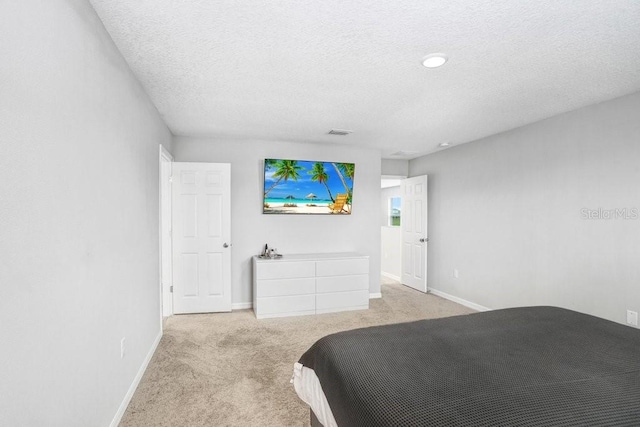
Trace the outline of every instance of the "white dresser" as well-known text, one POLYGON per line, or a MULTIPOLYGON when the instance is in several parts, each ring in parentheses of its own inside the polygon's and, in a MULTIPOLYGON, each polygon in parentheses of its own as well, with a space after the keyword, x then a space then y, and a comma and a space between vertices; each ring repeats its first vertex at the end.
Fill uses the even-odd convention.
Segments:
POLYGON ((322 254, 300 254, 286 255, 278 259, 263 259, 257 256, 253 256, 253 308, 257 318, 293 316, 351 310, 368 309, 369 305, 369 257, 355 253, 324 253, 322 254))

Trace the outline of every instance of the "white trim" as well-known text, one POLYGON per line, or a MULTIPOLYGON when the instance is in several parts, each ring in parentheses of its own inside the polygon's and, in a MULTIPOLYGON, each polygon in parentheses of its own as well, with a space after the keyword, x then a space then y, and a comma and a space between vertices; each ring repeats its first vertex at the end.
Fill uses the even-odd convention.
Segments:
POLYGON ((382 294, 380 292, 378 293, 370 293, 369 296, 370 299, 382 298, 382 294))
POLYGON ((454 302, 473 309, 477 311, 491 311, 492 309, 485 307, 480 305, 446 293, 429 287, 429 292, 432 294, 454 302))
POLYGON ((163 157, 169 161, 173 163, 174 159, 171 153, 161 144, 159 144, 160 148, 160 154, 161 158, 163 157))
POLYGON ((401 278, 392 274, 382 271, 381 274, 383 276, 396 281, 399 282, 401 282, 401 278))
MULTIPOLYGON (((172 163, 174 159, 171 153, 161 144, 159 144, 159 178, 158 176, 159 189, 159 263, 160 268, 159 275, 160 301, 160 323, 161 331, 163 330, 163 326, 165 315, 164 310, 165 310, 163 302, 165 298, 169 298, 171 295, 165 295, 165 291, 163 288, 162 277, 162 245, 163 241, 162 224, 162 217, 163 213, 162 208, 162 192, 163 188, 162 175, 162 163, 165 162, 172 163)), ((172 305, 168 311, 167 315, 173 315, 173 308, 172 305)), ((169 200, 171 200, 171 194, 169 194, 169 200)))
POLYGON ((110 427, 117 427, 119 424, 140 382, 158 346, 163 334, 161 329, 160 330, 138 372, 134 379, 110 425, 110 427))
POLYGON ((232 303, 232 310, 252 309, 253 307, 253 303, 251 302, 244 302, 242 303, 232 303))

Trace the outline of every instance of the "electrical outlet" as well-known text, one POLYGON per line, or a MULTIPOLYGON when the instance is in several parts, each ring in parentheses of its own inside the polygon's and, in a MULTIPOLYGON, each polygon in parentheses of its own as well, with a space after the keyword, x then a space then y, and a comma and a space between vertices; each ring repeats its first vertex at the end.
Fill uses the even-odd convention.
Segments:
POLYGON ((457 279, 458 277, 459 279, 459 273, 458 269, 454 269, 453 272, 453 277, 457 279))
POLYGON ((634 326, 638 326, 638 313, 634 311, 628 310, 627 311, 627 324, 633 325, 634 326))
POLYGON ((121 340, 121 345, 120 352, 121 358, 124 358, 125 354, 125 340, 124 336, 121 340))

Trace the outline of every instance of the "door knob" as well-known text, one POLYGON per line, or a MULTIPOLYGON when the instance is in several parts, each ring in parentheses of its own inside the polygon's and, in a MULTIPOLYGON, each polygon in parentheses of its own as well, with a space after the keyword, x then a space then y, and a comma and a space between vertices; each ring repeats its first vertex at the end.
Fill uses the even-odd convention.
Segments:
POLYGON ((420 238, 419 241, 423 243, 426 242, 430 241, 429 240, 428 238, 420 238))
POLYGON ((224 243, 223 246, 224 248, 228 248, 230 245, 228 243, 224 243))

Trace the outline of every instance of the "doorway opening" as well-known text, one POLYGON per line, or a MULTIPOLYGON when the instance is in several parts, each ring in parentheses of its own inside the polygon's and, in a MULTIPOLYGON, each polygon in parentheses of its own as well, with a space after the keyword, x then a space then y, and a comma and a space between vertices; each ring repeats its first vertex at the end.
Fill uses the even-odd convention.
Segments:
POLYGON ((402 219, 401 204, 402 200, 401 189, 401 183, 405 176, 383 176, 381 180, 381 209, 382 213, 381 224, 381 275, 385 278, 397 282, 401 282, 401 278, 402 260, 401 256, 402 246, 402 232, 400 227, 402 219))

